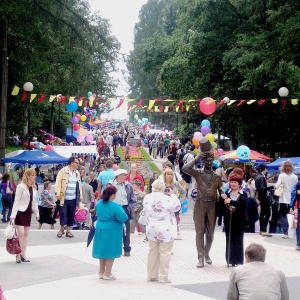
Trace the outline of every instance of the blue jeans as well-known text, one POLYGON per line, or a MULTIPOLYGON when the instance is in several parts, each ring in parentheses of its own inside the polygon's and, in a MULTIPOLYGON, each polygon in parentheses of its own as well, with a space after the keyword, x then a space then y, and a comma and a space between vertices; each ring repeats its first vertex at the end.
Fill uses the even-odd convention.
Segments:
POLYGON ((3 207, 2 212, 3 218, 2 216, 2 221, 9 221, 12 211, 13 204, 12 200, 12 196, 10 195, 5 195, 7 196, 2 196, 2 205, 3 207), (8 208, 8 213, 6 218, 6 211, 8 208))
POLYGON ((280 218, 284 235, 288 235, 288 223, 287 214, 289 211, 289 205, 284 203, 280 203, 279 214, 280 212, 280 218))
POLYGON ((128 219, 124 222, 126 230, 123 230, 123 246, 124 252, 129 252, 131 251, 130 242, 130 216, 128 215, 127 206, 122 206, 128 216, 128 219))

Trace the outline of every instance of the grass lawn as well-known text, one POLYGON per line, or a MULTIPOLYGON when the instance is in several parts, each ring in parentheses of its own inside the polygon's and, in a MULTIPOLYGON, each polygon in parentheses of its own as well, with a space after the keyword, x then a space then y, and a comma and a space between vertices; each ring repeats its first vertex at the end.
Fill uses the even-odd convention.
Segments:
POLYGON ((20 145, 7 145, 5 149, 5 152, 6 154, 17 150, 23 150, 22 146, 20 145))

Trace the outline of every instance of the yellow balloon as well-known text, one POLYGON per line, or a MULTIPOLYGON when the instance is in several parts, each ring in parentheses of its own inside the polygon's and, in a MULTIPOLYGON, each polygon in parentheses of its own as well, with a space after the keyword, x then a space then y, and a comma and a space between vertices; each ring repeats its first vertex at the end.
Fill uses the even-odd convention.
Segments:
POLYGON ((84 121, 82 122, 86 121, 86 116, 84 115, 82 115, 80 119, 82 120, 80 121, 84 121))
POLYGON ((78 131, 78 133, 79 135, 84 136, 85 134, 85 129, 84 128, 80 128, 78 131))
POLYGON ((209 133, 205 136, 212 144, 215 140, 215 138, 213 134, 209 133))

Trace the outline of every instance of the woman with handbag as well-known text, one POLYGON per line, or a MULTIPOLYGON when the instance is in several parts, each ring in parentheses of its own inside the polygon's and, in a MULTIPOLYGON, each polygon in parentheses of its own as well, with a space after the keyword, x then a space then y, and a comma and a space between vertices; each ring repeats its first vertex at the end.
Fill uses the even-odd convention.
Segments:
POLYGON ((281 237, 285 239, 288 238, 288 222, 287 215, 289 212, 289 205, 291 201, 291 192, 298 181, 297 177, 293 172, 294 169, 291 161, 285 161, 282 167, 282 171, 279 176, 277 181, 274 185, 275 189, 275 194, 278 193, 279 199, 279 217, 281 221, 283 232, 285 234, 281 237), (280 191, 280 190, 282 186, 282 191, 280 191))
POLYGON ((13 206, 12 213, 10 219, 15 222, 17 233, 18 239, 19 239, 22 252, 16 256, 16 263, 26 262, 30 262, 27 258, 26 252, 28 235, 31 223, 31 217, 33 212, 37 220, 39 220, 39 214, 38 205, 36 199, 36 193, 37 193, 35 181, 36 179, 36 171, 32 168, 28 168, 25 172, 23 176, 22 181, 17 187, 16 191, 15 200, 13 206))
POLYGON ((2 218, 2 222, 4 223, 9 221, 12 211, 13 203, 12 199, 13 187, 12 182, 9 181, 10 176, 8 175, 10 174, 5 173, 3 176, 2 181, 0 187, 2 195, 2 207, 3 205, 2 213, 3 217, 2 218), (7 208, 8 210, 7 216, 6 214, 7 208))

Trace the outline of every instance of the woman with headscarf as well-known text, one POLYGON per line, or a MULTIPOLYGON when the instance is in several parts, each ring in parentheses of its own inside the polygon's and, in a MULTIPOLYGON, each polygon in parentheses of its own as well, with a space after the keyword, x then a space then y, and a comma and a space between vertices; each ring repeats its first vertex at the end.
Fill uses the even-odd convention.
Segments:
POLYGON ((171 187, 166 190, 165 184, 157 179, 152 185, 152 193, 146 195, 143 203, 146 221, 146 232, 149 243, 149 250, 147 266, 148 277, 148 281, 159 281, 162 283, 171 283, 168 276, 170 260, 172 252, 174 240, 176 236, 176 223, 175 212, 179 210, 181 205, 179 199, 174 193, 171 187))
POLYGON ((16 226, 18 238, 21 246, 22 252, 16 256, 16 263, 27 262, 31 262, 27 258, 26 252, 28 235, 31 223, 32 212, 35 214, 36 220, 39 220, 39 214, 38 205, 36 199, 36 195, 37 191, 35 182, 36 178, 36 171, 32 168, 28 168, 25 172, 23 176, 22 181, 17 187, 16 192, 15 199, 10 219, 14 221, 16 226))
POLYGON ((224 202, 225 207, 224 210, 224 224, 226 239, 226 260, 228 265, 234 266, 243 264, 244 258, 244 239, 243 241, 244 233, 244 229, 246 221, 246 214, 247 194, 242 189, 243 178, 237 174, 232 174, 229 178, 230 185, 230 189, 226 192, 226 196, 222 195, 224 202))

